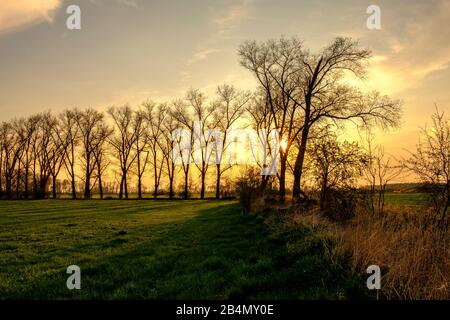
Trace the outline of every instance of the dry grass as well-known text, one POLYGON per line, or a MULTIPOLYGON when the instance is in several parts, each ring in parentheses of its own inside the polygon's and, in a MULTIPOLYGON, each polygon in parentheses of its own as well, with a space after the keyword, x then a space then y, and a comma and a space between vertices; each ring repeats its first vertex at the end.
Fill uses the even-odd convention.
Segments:
POLYGON ((315 210, 293 214, 293 223, 301 224, 325 235, 337 239, 337 244, 330 254, 340 257, 350 257, 355 267, 363 273, 368 266, 374 264, 379 265, 382 271, 382 288, 380 292, 381 296, 388 299, 450 299, 450 231, 437 228, 432 222, 431 216, 427 209, 396 206, 388 206, 385 213, 380 216, 373 216, 360 209, 355 217, 344 224, 330 222, 315 210))

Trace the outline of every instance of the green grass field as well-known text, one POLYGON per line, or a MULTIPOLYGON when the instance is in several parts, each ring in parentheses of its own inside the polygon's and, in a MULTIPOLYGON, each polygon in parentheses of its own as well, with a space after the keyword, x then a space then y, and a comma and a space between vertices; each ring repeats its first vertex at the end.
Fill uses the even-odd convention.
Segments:
POLYGON ((0 299, 218 299, 235 298, 258 299, 302 298, 309 299, 319 298, 340 299, 364 296, 365 279, 358 278, 345 261, 333 261, 326 253, 333 245, 329 240, 322 239, 308 231, 284 227, 282 218, 258 216, 242 216, 238 204, 232 201, 95 201, 44 200, 40 201, 0 201, 0 299), (66 285, 66 267, 73 264, 81 267, 81 290, 67 290, 66 285))
POLYGON ((423 193, 386 193, 385 196, 385 201, 387 204, 398 205, 415 206, 419 206, 426 205, 427 201, 427 194, 423 193))

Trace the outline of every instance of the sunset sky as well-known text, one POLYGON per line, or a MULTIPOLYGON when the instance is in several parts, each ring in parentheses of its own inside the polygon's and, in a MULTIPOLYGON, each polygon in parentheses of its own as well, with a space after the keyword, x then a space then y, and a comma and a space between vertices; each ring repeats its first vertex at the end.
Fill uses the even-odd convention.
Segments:
POLYGON ((86 0, 82 1, 38 0, 0 0, 0 121, 46 110, 58 111, 77 106, 103 108, 115 104, 129 103, 135 105, 147 99, 164 100, 183 96, 184 92, 192 86, 211 94, 219 83, 229 82, 240 88, 253 89, 255 85, 252 75, 239 65, 236 51, 240 43, 248 39, 265 40, 282 36, 296 36, 304 40, 306 46, 314 50, 324 47, 336 36, 349 36, 360 39, 362 45, 371 49, 374 55, 366 85, 403 101, 404 118, 402 128, 397 131, 380 135, 380 141, 384 143, 388 152, 398 154, 404 148, 410 149, 418 140, 417 129, 428 121, 436 103, 442 111, 450 112, 450 1, 443 0, 419 1, 378 1, 231 0, 168 0, 164 1, 142 0, 86 0), (68 30, 66 26, 66 7, 72 4, 80 5, 82 15, 82 30, 68 30), (369 30, 366 26, 366 7, 374 3, 381 7, 381 30, 369 30))

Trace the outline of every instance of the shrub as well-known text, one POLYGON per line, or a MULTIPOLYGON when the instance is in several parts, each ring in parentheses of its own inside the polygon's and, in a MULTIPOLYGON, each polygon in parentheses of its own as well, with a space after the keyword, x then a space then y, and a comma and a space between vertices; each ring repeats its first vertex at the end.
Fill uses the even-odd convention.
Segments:
POLYGON ((246 170, 244 175, 239 178, 236 182, 236 189, 239 195, 239 200, 241 205, 242 213, 245 214, 251 213, 254 208, 254 204, 261 195, 260 181, 260 177, 256 168, 250 168, 246 170))
POLYGON ((334 221, 345 221, 350 219, 355 216, 356 208, 361 199, 360 194, 356 190, 350 189, 345 189, 341 190, 331 189, 326 193, 326 198, 322 200, 325 203, 321 205, 322 209, 322 214, 334 221))

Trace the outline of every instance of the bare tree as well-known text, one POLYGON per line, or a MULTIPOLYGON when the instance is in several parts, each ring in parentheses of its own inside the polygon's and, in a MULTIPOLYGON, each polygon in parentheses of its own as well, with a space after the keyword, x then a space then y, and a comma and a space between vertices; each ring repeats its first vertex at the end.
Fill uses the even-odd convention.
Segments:
POLYGON ((33 144, 34 161, 32 169, 33 170, 34 190, 34 198, 43 198, 47 196, 47 185, 53 171, 53 167, 62 153, 59 149, 59 145, 55 141, 53 134, 56 122, 56 118, 49 112, 46 112, 39 115, 39 121, 37 122, 36 135, 33 144))
POLYGON ((149 155, 149 151, 145 149, 149 148, 149 136, 147 122, 145 121, 146 117, 146 114, 144 110, 137 110, 134 114, 132 126, 133 126, 133 130, 136 134, 136 140, 135 138, 134 148, 136 153, 136 157, 138 184, 138 199, 142 199, 142 178, 145 172, 148 162, 149 155))
POLYGON ((72 199, 77 199, 76 188, 75 163, 76 161, 76 150, 79 145, 80 141, 80 129, 77 123, 76 112, 71 110, 64 110, 59 116, 60 127, 54 132, 62 145, 63 161, 64 167, 67 174, 70 178, 71 187, 72 199))
POLYGON ((28 143, 29 139, 28 138, 28 134, 26 124, 26 119, 22 118, 21 119, 15 120, 12 123, 15 133, 17 137, 17 143, 21 146, 18 150, 17 158, 18 157, 16 172, 15 193, 15 198, 17 199, 21 198, 22 185, 25 184, 25 181, 22 181, 22 172, 25 165, 23 162, 24 159, 26 159, 26 147, 28 143))
POLYGON ((230 142, 228 138, 228 131, 236 122, 240 118, 244 115, 246 105, 250 98, 250 94, 239 91, 232 85, 225 84, 217 87, 217 98, 213 106, 214 127, 220 130, 223 135, 220 139, 213 137, 214 141, 212 142, 215 146, 216 180, 216 199, 220 199, 221 178, 224 172, 232 168, 232 164, 222 165, 224 154, 230 145, 230 142))
POLYGON ((191 126, 191 131, 193 134, 193 148, 192 152, 195 164, 200 172, 201 182, 200 198, 205 199, 205 189, 206 175, 209 167, 211 154, 209 151, 209 147, 211 143, 211 137, 209 129, 211 129, 211 117, 213 110, 213 106, 208 107, 206 104, 206 97, 199 90, 191 89, 186 93, 186 98, 193 112, 193 123, 183 123, 187 127, 191 126))
POLYGON ((369 188, 369 198, 372 214, 378 213, 383 214, 385 203, 385 196, 387 185, 399 176, 403 171, 403 166, 400 164, 395 165, 396 160, 392 156, 388 156, 385 152, 383 146, 379 145, 373 147, 372 144, 373 137, 369 131, 366 138, 366 145, 364 149, 365 156, 363 162, 362 171, 364 179, 368 184, 369 188))
POLYGON ((100 199, 103 199, 104 194, 103 187, 103 182, 102 177, 104 172, 110 163, 106 156, 107 149, 106 146, 106 142, 113 132, 105 123, 101 123, 97 126, 95 137, 92 143, 92 147, 95 164, 96 170, 96 179, 98 186, 99 191, 100 199))
POLYGON ((97 130, 104 120, 104 114, 91 108, 82 111, 78 109, 74 110, 75 115, 75 119, 78 125, 80 132, 83 150, 82 153, 82 166, 84 170, 84 198, 89 199, 91 198, 92 179, 92 175, 96 167, 94 149, 95 141, 97 137, 97 130))
POLYGON ((39 121, 39 117, 33 115, 26 119, 25 126, 26 134, 27 138, 24 153, 25 151, 24 168, 25 166, 24 179, 24 195, 25 199, 29 199, 30 196, 29 191, 29 181, 32 159, 34 158, 34 154, 32 152, 32 144, 36 137, 37 125, 39 121))
MULTIPOLYGON (((240 49, 241 62, 245 67, 253 72, 267 93, 271 110, 282 110, 278 114, 272 111, 276 128, 280 128, 280 139, 286 139, 286 152, 280 150, 281 174, 280 184, 283 182, 283 171, 286 167, 287 155, 293 142, 300 136, 300 144, 293 170, 294 177, 293 194, 294 199, 300 199, 302 194, 301 185, 301 180, 305 155, 310 131, 313 126, 325 120, 337 122, 342 121, 353 121, 365 126, 376 124, 386 127, 397 125, 400 118, 400 104, 376 92, 365 94, 350 85, 343 83, 342 79, 349 73, 361 79, 364 77, 366 64, 371 55, 370 51, 359 47, 358 42, 348 38, 337 38, 327 47, 318 54, 312 54, 303 48, 300 41, 296 39, 287 40, 283 38, 278 41, 271 41, 261 44, 254 42, 246 42, 240 49)), ((283 186, 280 185, 280 195, 283 195, 283 186)))
POLYGON ((144 103, 145 117, 148 125, 148 138, 149 150, 151 154, 151 160, 153 171, 154 182, 154 186, 153 197, 157 198, 158 193, 158 189, 160 184, 163 167, 165 162, 164 155, 161 151, 160 145, 160 141, 163 135, 163 128, 164 120, 167 114, 167 106, 165 103, 157 104, 151 101, 147 101, 149 102, 144 103))
MULTIPOLYGON (((256 165, 261 169, 264 170, 270 169, 268 163, 270 159, 269 159, 268 155, 277 154, 279 150, 272 150, 278 146, 273 144, 270 138, 271 130, 277 128, 273 128, 273 114, 271 111, 267 96, 265 92, 258 92, 253 98, 246 110, 250 117, 250 121, 251 125, 258 135, 258 141, 263 148, 263 158, 261 161, 256 153, 257 149, 253 147, 249 150, 252 156, 256 161, 256 165)), ((273 176, 268 174, 261 175, 261 183, 260 187, 264 191, 267 187, 273 176)), ((280 180, 279 172, 276 177, 280 180)))
POLYGON ((136 131, 134 131, 132 126, 133 118, 133 110, 127 105, 120 107, 112 107, 108 109, 108 113, 111 117, 115 125, 114 133, 108 140, 115 151, 114 155, 119 162, 121 173, 121 180, 119 192, 119 198, 123 199, 123 193, 125 193, 125 198, 128 199, 128 182, 127 176, 128 172, 135 160, 137 155, 134 151, 134 145, 137 138, 136 131))
POLYGON ((359 47, 358 42, 348 38, 336 38, 334 42, 317 55, 305 54, 302 59, 305 71, 298 82, 304 94, 299 98, 304 102, 303 127, 299 151, 295 162, 293 194, 294 198, 299 198, 301 194, 301 181, 303 164, 310 130, 312 126, 324 119, 336 122, 343 121, 354 121, 366 127, 376 124, 385 127, 394 127, 399 124, 400 114, 400 103, 376 92, 365 94, 349 85, 342 84, 342 80, 348 71, 362 80, 365 74, 365 66, 371 55, 370 51, 359 47))
POLYGON ((280 169, 278 174, 279 186, 279 194, 282 201, 285 197, 287 160, 292 145, 303 128, 298 122, 298 118, 303 116, 301 109, 304 104, 302 100, 297 98, 292 98, 300 95, 299 87, 297 83, 299 75, 303 72, 304 66, 301 62, 304 53, 301 41, 294 38, 290 39, 282 38, 278 40, 270 40, 264 43, 258 43, 255 41, 248 41, 241 45, 239 49, 239 53, 241 65, 253 73, 258 81, 261 90, 265 92, 268 108, 271 115, 271 121, 270 126, 267 130, 274 128, 279 129, 279 140, 285 146, 279 149, 280 169))
POLYGON ((189 182, 190 164, 191 164, 194 135, 193 130, 194 130, 192 113, 189 112, 185 101, 180 99, 173 101, 173 108, 169 111, 171 116, 176 122, 177 129, 172 132, 172 139, 174 143, 173 161, 181 165, 184 176, 183 199, 188 199, 189 195, 189 182))
POLYGON ((450 119, 446 117, 444 112, 440 112, 437 107, 432 116, 432 128, 425 126, 422 130, 422 134, 423 140, 419 141, 415 153, 411 153, 410 158, 405 161, 405 166, 419 177, 425 183, 431 187, 433 196, 433 202, 436 214, 441 216, 440 223, 444 222, 450 203, 450 119))
POLYGON ((11 123, 3 122, 0 128, 0 134, 2 146, 3 170, 3 174, 5 178, 5 191, 7 199, 12 199, 13 195, 13 181, 16 176, 17 172, 16 167, 19 161, 20 155, 22 151, 22 147, 20 139, 15 132, 11 123))
POLYGON ((163 124, 162 137, 159 141, 160 141, 160 146, 165 162, 165 172, 169 180, 169 199, 174 199, 174 181, 176 169, 175 161, 174 156, 175 148, 176 144, 180 142, 181 137, 175 137, 175 140, 172 135, 177 128, 177 122, 173 116, 171 112, 168 112, 163 124))

